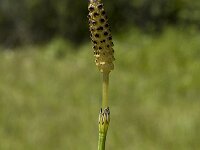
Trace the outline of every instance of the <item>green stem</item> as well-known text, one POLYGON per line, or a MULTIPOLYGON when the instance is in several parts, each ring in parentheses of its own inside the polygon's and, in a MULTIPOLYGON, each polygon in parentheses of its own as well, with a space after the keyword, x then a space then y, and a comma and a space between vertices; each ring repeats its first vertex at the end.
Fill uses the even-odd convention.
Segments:
POLYGON ((109 121, 110 121, 108 117, 109 117, 109 113, 108 110, 109 112, 108 101, 108 94, 109 78, 109 72, 105 72, 103 73, 103 77, 102 94, 102 107, 101 111, 99 115, 100 118, 99 123, 99 137, 98 146, 98 150, 105 150, 105 146, 107 130, 109 125, 109 121))
POLYGON ((98 147, 98 150, 105 150, 105 144, 106 138, 106 134, 102 133, 99 133, 98 147))
POLYGON ((107 107, 108 107, 108 93, 109 79, 109 73, 105 72, 104 74, 103 72, 103 84, 102 89, 103 87, 102 92, 102 107, 103 109, 107 107))

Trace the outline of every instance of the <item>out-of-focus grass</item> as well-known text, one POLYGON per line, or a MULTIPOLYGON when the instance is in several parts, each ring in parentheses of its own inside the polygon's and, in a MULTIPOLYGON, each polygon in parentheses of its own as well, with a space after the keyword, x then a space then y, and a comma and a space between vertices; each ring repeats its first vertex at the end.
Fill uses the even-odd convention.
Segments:
MULTIPOLYGON (((116 63, 115 69, 111 74, 109 103, 111 107, 111 122, 107 139, 107 149, 114 150, 198 150, 200 146, 200 75, 200 35, 189 31, 182 32, 169 29, 160 36, 151 36, 140 33, 136 31, 131 31, 126 34, 115 39, 116 63)), ((97 70, 93 60, 91 45, 88 44, 81 46, 79 51, 74 52, 74 48, 59 40, 39 49, 35 47, 24 48, 20 51, 4 51, 0 52, 0 150, 7 150, 92 150, 97 149, 97 141, 98 127, 97 123, 98 113, 100 107, 101 91, 101 75, 97 70)))

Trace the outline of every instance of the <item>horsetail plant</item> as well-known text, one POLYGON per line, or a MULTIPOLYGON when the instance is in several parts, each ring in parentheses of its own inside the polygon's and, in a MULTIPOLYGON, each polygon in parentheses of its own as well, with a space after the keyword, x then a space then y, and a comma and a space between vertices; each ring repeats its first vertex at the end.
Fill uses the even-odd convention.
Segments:
POLYGON ((100 109, 99 118, 99 135, 98 146, 98 150, 105 150, 105 146, 107 131, 109 126, 110 118, 110 111, 108 105, 108 95, 109 75, 110 71, 114 69, 114 66, 113 61, 115 60, 114 55, 113 44, 112 40, 111 31, 108 22, 108 18, 104 9, 104 6, 101 0, 89 0, 89 4, 88 8, 89 12, 88 16, 89 22, 89 27, 91 40, 93 44, 93 48, 94 52, 95 62, 103 77, 102 94, 102 108, 100 109))

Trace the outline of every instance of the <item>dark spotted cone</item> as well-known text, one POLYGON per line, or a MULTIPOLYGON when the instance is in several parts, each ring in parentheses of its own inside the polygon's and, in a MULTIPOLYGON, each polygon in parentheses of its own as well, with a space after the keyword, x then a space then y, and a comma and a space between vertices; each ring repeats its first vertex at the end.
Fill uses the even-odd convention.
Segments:
POLYGON ((94 54, 95 58, 95 62, 100 72, 104 73, 108 73, 115 68, 114 67, 113 61, 115 60, 114 56, 114 52, 112 39, 111 32, 108 22, 108 18, 104 9, 104 6, 101 0, 89 0, 89 4, 88 8, 89 12, 88 16, 89 22, 90 35, 93 45, 94 54))

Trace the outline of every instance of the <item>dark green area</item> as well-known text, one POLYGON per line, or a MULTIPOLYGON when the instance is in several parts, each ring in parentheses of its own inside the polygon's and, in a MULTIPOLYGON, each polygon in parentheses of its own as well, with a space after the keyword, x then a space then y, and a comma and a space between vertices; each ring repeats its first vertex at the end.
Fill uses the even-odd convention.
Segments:
MULTIPOLYGON (((23 44, 45 43, 55 37, 59 37, 64 38, 77 45, 88 39, 88 35, 87 12, 87 0, 16 0, 0 0, 0 43, 7 47, 11 47, 23 44)), ((144 31, 151 32, 161 32, 164 27, 168 25, 184 26, 195 26, 199 28, 200 16, 200 1, 196 0, 104 0, 106 10, 110 19, 110 23, 112 27, 113 33, 117 33, 126 32, 128 28, 135 26, 144 31)))

